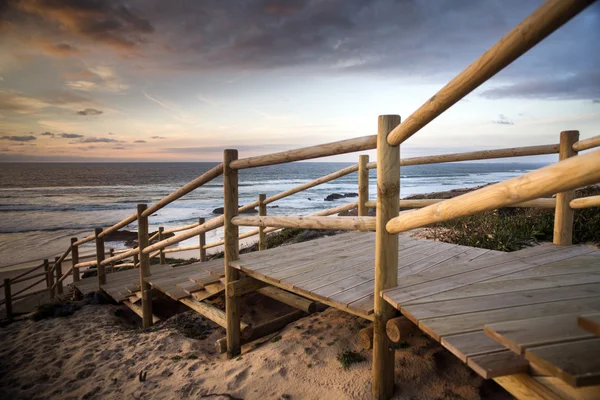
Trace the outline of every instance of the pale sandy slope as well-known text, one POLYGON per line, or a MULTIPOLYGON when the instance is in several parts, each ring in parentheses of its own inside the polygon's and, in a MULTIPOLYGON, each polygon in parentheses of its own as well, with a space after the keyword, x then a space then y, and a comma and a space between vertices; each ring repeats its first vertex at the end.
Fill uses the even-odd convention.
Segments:
MULTIPOLYGON (((245 348, 241 358, 230 360, 214 352, 215 340, 223 336, 223 329, 213 326, 203 339, 190 339, 172 328, 163 327, 151 332, 141 332, 121 317, 123 306, 105 305, 87 305, 70 317, 16 322, 0 328, 0 399, 177 399, 181 398, 302 399, 370 399, 370 352, 363 352, 368 360, 352 366, 347 370, 342 369, 336 358, 344 350, 358 350, 358 331, 364 323, 357 317, 332 309, 301 319, 285 328, 276 338, 256 347, 245 348), (147 371, 147 380, 141 383, 137 377, 141 370, 147 371)), ((420 335, 410 339, 408 347, 397 351, 396 366, 398 389, 396 399, 478 399, 482 397, 505 398, 506 394, 489 382, 481 389, 483 381, 435 342, 420 335)))

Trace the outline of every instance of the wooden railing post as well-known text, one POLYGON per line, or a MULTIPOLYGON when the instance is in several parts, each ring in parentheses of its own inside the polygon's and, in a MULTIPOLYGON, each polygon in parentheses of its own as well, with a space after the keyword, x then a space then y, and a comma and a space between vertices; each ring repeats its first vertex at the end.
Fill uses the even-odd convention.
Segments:
POLYGON ((367 165, 369 162, 369 155, 359 155, 358 169, 358 216, 368 216, 368 208, 366 207, 366 203, 369 199, 369 170, 367 169, 367 165))
POLYGON ((56 290, 54 287, 54 269, 49 267, 47 271, 47 276, 49 292, 49 296, 51 301, 55 298, 56 290))
POLYGON ((54 269, 55 273, 56 285, 56 293, 59 295, 63 294, 63 286, 62 281, 59 280, 62 276, 62 263, 58 263, 57 261, 59 261, 60 257, 55 257, 55 264, 54 269))
POLYGON ((142 325, 144 329, 148 328, 153 325, 152 314, 152 301, 151 288, 144 278, 150 276, 150 265, 149 254, 142 252, 149 245, 148 240, 148 217, 144 217, 143 214, 147 208, 147 204, 137 204, 138 224, 138 235, 140 282, 140 289, 142 293, 142 325))
POLYGON ((134 268, 139 268, 139 256, 137 253, 133 255, 133 258, 134 268))
POLYGON ((96 257, 97 265, 97 272, 99 288, 100 289, 102 285, 106 283, 106 275, 105 266, 101 264, 105 257, 105 251, 104 238, 99 236, 103 229, 101 228, 95 228, 96 257))
MULTIPOLYGON (((204 247, 206 244, 206 233, 204 232, 200 232, 199 236, 198 234, 199 240, 199 250, 200 262, 205 262, 206 260, 206 250, 204 247)), ((205 218, 200 218, 199 217, 198 222, 199 227, 205 223, 205 218)))
MULTIPOLYGON (((553 243, 556 245, 564 246, 572 244, 572 237, 574 213, 569 205, 570 201, 574 199, 575 195, 575 190, 558 193, 556 195, 556 202, 553 243)), ((560 133, 559 156, 559 161, 578 155, 573 148, 573 144, 579 140, 579 131, 572 130, 570 131, 563 131, 560 133)))
POLYGON ((7 317, 8 319, 12 318, 12 304, 11 289, 11 285, 10 278, 5 278, 4 281, 5 306, 7 317))
POLYGON ((373 362, 372 371, 372 393, 374 398, 380 400, 391 398, 394 392, 394 360, 395 352, 393 344, 386 334, 386 322, 395 315, 396 310, 380 296, 381 291, 397 286, 398 252, 398 236, 387 232, 386 223, 399 214, 398 200, 399 196, 400 164, 399 146, 388 145, 387 136, 400 122, 400 117, 396 115, 384 115, 378 117, 377 151, 377 192, 375 265, 374 298, 373 362))
POLYGON ((227 355, 229 359, 241 354, 239 297, 232 295, 229 289, 230 283, 239 279, 239 271, 231 267, 229 263, 239 258, 239 228, 230 221, 238 214, 238 171, 231 168, 230 163, 238 158, 238 154, 237 150, 228 149, 224 151, 223 164, 224 213, 224 260, 226 296, 226 325, 227 355))
MULTIPOLYGON (((77 282, 80 281, 80 273, 79 268, 74 267, 79 263, 79 248, 75 243, 79 239, 75 238, 71 238, 71 245, 72 267, 73 265, 72 272, 73 282, 77 282)), ((82 294, 75 287, 73 290, 73 300, 80 300, 82 294)))
MULTIPOLYGON (((109 258, 111 258, 115 255, 115 251, 114 248, 110 248, 109 251, 109 258)), ((112 262, 110 264, 110 273, 113 273, 114 271, 115 264, 116 263, 112 262)))
POLYGON ((44 270, 46 274, 46 283, 48 290, 51 287, 49 275, 50 273, 49 263, 48 259, 45 259, 43 260, 44 270))
MULTIPOLYGON (((259 225, 258 231, 259 229, 258 247, 259 251, 267 249, 267 244, 266 237, 265 228, 259 225)), ((259 194, 258 199, 259 216, 267 216, 267 208, 264 202, 266 198, 266 194, 259 194)))
MULTIPOLYGON (((166 264, 166 259, 164 251, 164 249, 160 249, 159 257, 161 265, 166 264)), ((165 227, 159 227, 158 230, 158 240, 161 241, 164 239, 164 234, 163 236, 164 228, 165 227)))

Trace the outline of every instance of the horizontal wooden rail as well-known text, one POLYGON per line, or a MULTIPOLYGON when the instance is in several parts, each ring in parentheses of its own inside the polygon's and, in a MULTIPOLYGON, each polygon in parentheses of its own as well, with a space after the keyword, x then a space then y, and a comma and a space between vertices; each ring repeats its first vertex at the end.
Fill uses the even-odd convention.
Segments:
POLYGON ((98 237, 103 237, 124 227, 128 225, 137 220, 137 213, 135 213, 122 220, 110 227, 104 230, 100 233, 99 233, 98 237))
MULTIPOLYGON (((20 294, 28 290, 45 281, 48 278, 44 277, 43 278, 35 282, 30 284, 30 285, 23 288, 13 294, 13 296, 19 295, 20 294)), ((46 288, 42 290, 47 290, 47 288, 46 288)), ((14 298, 13 299, 14 301, 14 298)))
POLYGON ((145 254, 149 254, 157 250, 164 248, 195 236, 202 232, 206 232, 223 226, 224 218, 221 214, 221 216, 211 219, 203 224, 196 227, 188 230, 184 233, 179 234, 172 237, 156 243, 145 248, 143 251, 145 254))
MULTIPOLYGON (((21 278, 43 267, 44 266, 43 262, 42 264, 36 266, 29 269, 23 273, 20 274, 11 279, 11 282, 14 282, 14 280, 21 278)), ((2 284, 0 287, 1 287, 4 285, 2 284)))
POLYGON ((12 301, 20 300, 25 298, 40 294, 48 291, 47 287, 43 289, 40 289, 33 292, 31 292, 23 294, 17 296, 16 294, 12 297, 12 301))
POLYGON ((75 268, 82 268, 96 266, 97 262, 94 260, 95 261, 91 261, 79 263, 75 265, 75 268))
POLYGON ((583 10, 595 0, 548 0, 540 6, 529 16, 441 89, 403 122, 390 132, 387 138, 388 143, 395 146, 399 145, 433 120, 454 104, 492 77, 583 10))
MULTIPOLYGON (((509 205, 505 207, 522 208, 537 208, 554 209, 556 206, 556 198, 542 198, 509 205)), ((399 208, 421 208, 445 201, 447 199, 401 199, 399 202, 399 208)), ((368 201, 365 205, 369 208, 376 208, 376 201, 368 201)))
MULTIPOLYGON (((151 236, 148 239, 149 242, 153 240, 159 236, 159 232, 158 231, 156 232, 151 236)), ((164 231, 163 232, 164 234, 164 231)))
POLYGON ((174 201, 178 199, 208 182, 223 174, 223 165, 219 164, 195 179, 165 197, 147 208, 142 214, 143 217, 147 217, 174 201))
POLYGON ((598 196, 592 196, 579 198, 572 200, 569 204, 570 207, 574 209, 579 209, 595 207, 600 207, 600 195, 596 195, 598 196))
POLYGON ((77 241, 73 243, 74 246, 78 246, 89 242, 95 240, 95 235, 91 235, 77 241))
POLYGON ((264 204, 268 204, 277 200, 287 197, 291 195, 305 190, 336 179, 341 177, 358 171, 358 164, 356 164, 343 169, 298 186, 269 197, 264 200, 264 204))
POLYGON ((191 224, 183 226, 170 229, 166 230, 163 231, 163 234, 173 233, 182 231, 194 228, 195 227, 199 226, 199 224, 198 223, 195 223, 191 224))
POLYGON ((232 218, 232 224, 240 226, 255 226, 268 227, 291 228, 324 229, 355 230, 375 230, 375 217, 330 217, 312 216, 288 217, 268 216, 238 217, 232 218))
MULTIPOLYGON (((454 153, 402 159, 400 161, 401 166, 419 165, 452 162, 479 160, 488 159, 505 158, 531 156, 553 154, 559 154, 559 144, 551 144, 549 145, 529 146, 523 147, 476 151, 472 152, 454 153)), ((377 167, 377 162, 367 163, 367 168, 372 169, 377 167)))
POLYGON ((63 274, 58 280, 55 284, 56 285, 61 282, 62 282, 71 274, 73 270, 73 266, 71 266, 68 270, 68 271, 63 274))
POLYGON ((132 256, 139 253, 139 247, 136 247, 136 248, 129 250, 126 252, 104 259, 100 264, 105 266, 109 264, 113 263, 132 256))
POLYGON ((42 273, 31 275, 33 276, 24 277, 17 279, 11 279, 11 285, 14 284, 26 281, 37 278, 43 276, 47 276, 47 272, 42 272, 42 273))
POLYGON ((52 272, 55 269, 56 265, 61 264, 70 253, 72 249, 72 247, 70 244, 69 246, 65 252, 56 260, 55 259, 54 263, 50 269, 52 272))
POLYGON ((598 135, 593 137, 586 139, 581 140, 573 144, 573 150, 574 150, 578 152, 590 149, 596 147, 600 146, 600 135, 598 135))
POLYGON ((386 229, 391 233, 398 233, 427 225, 502 207, 574 189, 600 181, 600 149, 589 153, 570 158, 509 180, 485 187, 469 193, 395 217, 386 224, 386 229))
POLYGON ((243 169, 291 162, 349 153, 373 149, 376 149, 376 135, 372 135, 334 142, 287 151, 259 156, 244 158, 232 161, 230 165, 232 169, 243 169))

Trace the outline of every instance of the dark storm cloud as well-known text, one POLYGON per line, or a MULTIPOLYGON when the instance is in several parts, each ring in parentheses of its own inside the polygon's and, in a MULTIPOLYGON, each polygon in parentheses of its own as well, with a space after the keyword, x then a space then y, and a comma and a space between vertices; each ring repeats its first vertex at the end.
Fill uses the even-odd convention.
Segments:
MULTIPOLYGON (((73 0, 55 0, 51 1, 33 0, 24 0, 12 3, 12 12, 16 14, 15 18, 24 18, 34 16, 48 23, 49 27, 53 27, 96 42, 102 42, 122 48, 133 48, 144 41, 144 35, 154 32, 154 28, 148 20, 139 16, 130 10, 123 2, 107 0, 91 0, 87 1, 73 0), (27 16, 17 15, 25 12, 27 16)), ((67 49, 63 45, 63 51, 67 49)))
POLYGON ((103 111, 94 109, 92 108, 86 108, 86 109, 79 111, 76 112, 77 115, 87 116, 94 115, 99 115, 103 113, 103 111))
MULTIPOLYGON (((13 20, 32 18, 45 22, 45 29, 57 36, 55 43, 65 43, 63 34, 137 51, 128 53, 130 60, 138 56, 145 69, 171 73, 186 70, 234 70, 294 68, 298 75, 313 73, 369 73, 401 78, 418 77, 422 82, 440 84, 457 74, 532 12, 543 1, 497 0, 418 1, 414 0, 289 0, 262 0, 174 2, 155 0, 110 1, 106 0, 79 1, 73 0, 25 0, 15 3, 10 14, 13 20)), ((600 63, 597 40, 600 35, 600 3, 596 3, 502 72, 493 82, 502 86, 487 90, 481 94, 490 99, 512 97, 598 99, 597 89, 581 78, 595 71, 600 63), (536 77, 540 89, 528 91, 532 75, 536 77), (563 89, 565 79, 574 85, 568 94, 563 89)))
POLYGON ((28 136, 6 136, 0 137, 0 140, 6 140, 18 142, 26 142, 33 141, 37 139, 35 136, 31 135, 26 135, 28 136))
POLYGON ((505 115, 501 114, 499 114, 497 120, 492 121, 493 123, 503 125, 514 125, 514 122, 508 119, 505 115))
POLYGON ((65 133, 61 133, 60 136, 61 138, 74 139, 78 138, 82 138, 85 136, 80 134, 65 133))
POLYGON ((43 132, 38 135, 40 136, 48 136, 52 138, 55 138, 56 135, 54 133, 50 132, 43 132))

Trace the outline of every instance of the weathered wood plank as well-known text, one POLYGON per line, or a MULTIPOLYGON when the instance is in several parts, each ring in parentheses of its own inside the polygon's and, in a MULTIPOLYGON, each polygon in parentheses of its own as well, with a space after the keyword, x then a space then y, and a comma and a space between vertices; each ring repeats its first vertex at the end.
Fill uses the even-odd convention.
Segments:
POLYGON ((522 354, 528 348, 591 338, 595 336, 577 326, 577 314, 566 314, 560 315, 497 323, 485 325, 484 331, 489 337, 498 342, 517 354, 522 354))
POLYGON ((470 357, 467 360, 467 365, 485 379, 490 379, 513 374, 524 373, 529 370, 529 362, 522 357, 508 350, 470 357))
POLYGON ((504 351, 506 348, 489 337, 482 331, 478 331, 470 333, 446 336, 441 339, 441 344, 461 360, 466 363, 468 358, 470 357, 504 351))
POLYGON ((582 328, 592 333, 597 336, 600 336, 600 313, 595 313, 591 314, 580 315, 578 318, 578 325, 582 328))
POLYGON ((531 348, 525 350, 525 358, 527 359, 538 368, 545 372, 562 380, 572 386, 579 387, 596 385, 600 384, 600 338, 590 339, 531 348))

